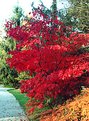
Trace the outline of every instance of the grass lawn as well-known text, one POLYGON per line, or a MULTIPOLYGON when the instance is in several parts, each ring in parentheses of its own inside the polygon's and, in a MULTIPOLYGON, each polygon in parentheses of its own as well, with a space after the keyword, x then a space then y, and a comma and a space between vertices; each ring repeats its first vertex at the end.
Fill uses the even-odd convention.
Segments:
POLYGON ((21 106, 24 110, 26 110, 25 105, 27 102, 29 98, 24 94, 20 93, 20 90, 15 89, 12 89, 8 91, 13 94, 18 101, 21 106))

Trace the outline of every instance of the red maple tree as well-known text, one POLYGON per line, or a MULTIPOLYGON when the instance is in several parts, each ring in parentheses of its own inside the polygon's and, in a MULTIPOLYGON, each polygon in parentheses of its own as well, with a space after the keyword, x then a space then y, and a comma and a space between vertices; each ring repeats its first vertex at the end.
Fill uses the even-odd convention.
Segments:
POLYGON ((89 36, 85 37, 87 36, 84 34, 79 34, 78 32, 74 32, 70 31, 70 27, 65 26, 62 22, 58 20, 58 17, 54 20, 50 17, 43 13, 41 9, 37 9, 33 14, 33 17, 26 25, 22 26, 13 27, 13 24, 9 22, 6 25, 8 31, 7 32, 8 36, 14 38, 17 42, 16 50, 15 50, 9 53, 12 54, 12 58, 9 58, 7 61, 11 68, 15 68, 18 72, 27 71, 28 71, 32 78, 31 78, 27 80, 22 80, 21 83, 21 91, 27 93, 28 97, 30 97, 30 99, 34 99, 39 102, 36 104, 40 107, 42 107, 42 103, 44 103, 44 100, 49 100, 47 99, 52 98, 54 102, 60 94, 61 96, 65 97, 69 97, 79 93, 81 86, 88 86, 89 82, 88 75, 89 77, 89 54, 88 52, 84 53, 79 53, 79 49, 88 44, 89 40, 89 36))

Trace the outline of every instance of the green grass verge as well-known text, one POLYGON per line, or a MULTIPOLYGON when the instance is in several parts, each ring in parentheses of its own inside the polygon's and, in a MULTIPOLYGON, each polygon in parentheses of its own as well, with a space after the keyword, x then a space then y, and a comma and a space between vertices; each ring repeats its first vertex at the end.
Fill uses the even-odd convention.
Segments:
POLYGON ((25 105, 29 99, 26 95, 21 93, 19 90, 15 89, 12 89, 8 91, 13 94, 18 101, 22 108, 26 111, 26 109, 25 105))
MULTIPOLYGON (((9 89, 11 90, 7 90, 12 94, 13 94, 18 101, 21 106, 24 110, 26 113, 26 109, 25 105, 29 99, 25 94, 19 93, 21 92, 17 89, 9 89)), ((49 109, 49 107, 45 107, 41 109, 36 109, 32 115, 28 116, 29 120, 32 121, 39 121, 39 115, 43 112, 49 109)))
POLYGON ((13 88, 13 86, 9 85, 4 85, 4 87, 9 88, 13 88))

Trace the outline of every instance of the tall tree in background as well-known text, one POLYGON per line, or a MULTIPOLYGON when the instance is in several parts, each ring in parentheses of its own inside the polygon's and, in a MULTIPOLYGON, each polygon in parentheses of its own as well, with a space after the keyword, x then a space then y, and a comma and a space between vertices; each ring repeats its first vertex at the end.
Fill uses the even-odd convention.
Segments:
POLYGON ((87 33, 88 31, 89 33, 89 0, 68 0, 70 4, 70 6, 68 10, 68 15, 72 17, 73 20, 76 20, 76 28, 77 28, 82 31, 87 33))
POLYGON ((57 0, 53 0, 52 7, 52 18, 55 19, 57 15, 57 0))
POLYGON ((13 11, 13 15, 11 19, 15 22, 16 22, 16 26, 20 26, 21 24, 21 19, 23 16, 23 11, 21 7, 17 6, 16 6, 13 11))

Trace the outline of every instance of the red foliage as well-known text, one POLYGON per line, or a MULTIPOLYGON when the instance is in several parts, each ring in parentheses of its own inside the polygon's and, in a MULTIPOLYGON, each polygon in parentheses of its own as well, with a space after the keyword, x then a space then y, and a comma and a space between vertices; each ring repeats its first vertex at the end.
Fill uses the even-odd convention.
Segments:
MULTIPOLYGON (((81 86, 84 85, 86 86, 88 83, 87 78, 89 70, 89 53, 84 53, 78 54, 78 48, 79 50, 82 46, 86 46, 89 40, 84 34, 80 34, 76 32, 70 32, 69 30, 69 36, 67 36, 68 30, 67 30, 65 25, 57 19, 56 20, 52 20, 52 18, 48 18, 44 13, 43 15, 39 8, 38 14, 37 12, 33 14, 34 16, 32 20, 26 25, 25 26, 17 27, 14 28, 12 24, 8 24, 8 33, 7 31, 8 36, 12 37, 12 38, 16 39, 17 43, 17 49, 14 51, 9 53, 12 54, 12 58, 9 58, 7 61, 11 68, 13 68, 13 67, 19 72, 25 71, 29 71, 32 78, 28 80, 25 80, 21 81, 21 90, 22 92, 26 92, 29 97, 40 101, 41 102, 49 98, 54 98, 55 100, 60 93, 63 96, 69 96, 77 94, 81 86), (40 17, 38 18, 37 19, 37 14, 40 17)), ((43 105, 39 105, 40 108, 43 105)))

